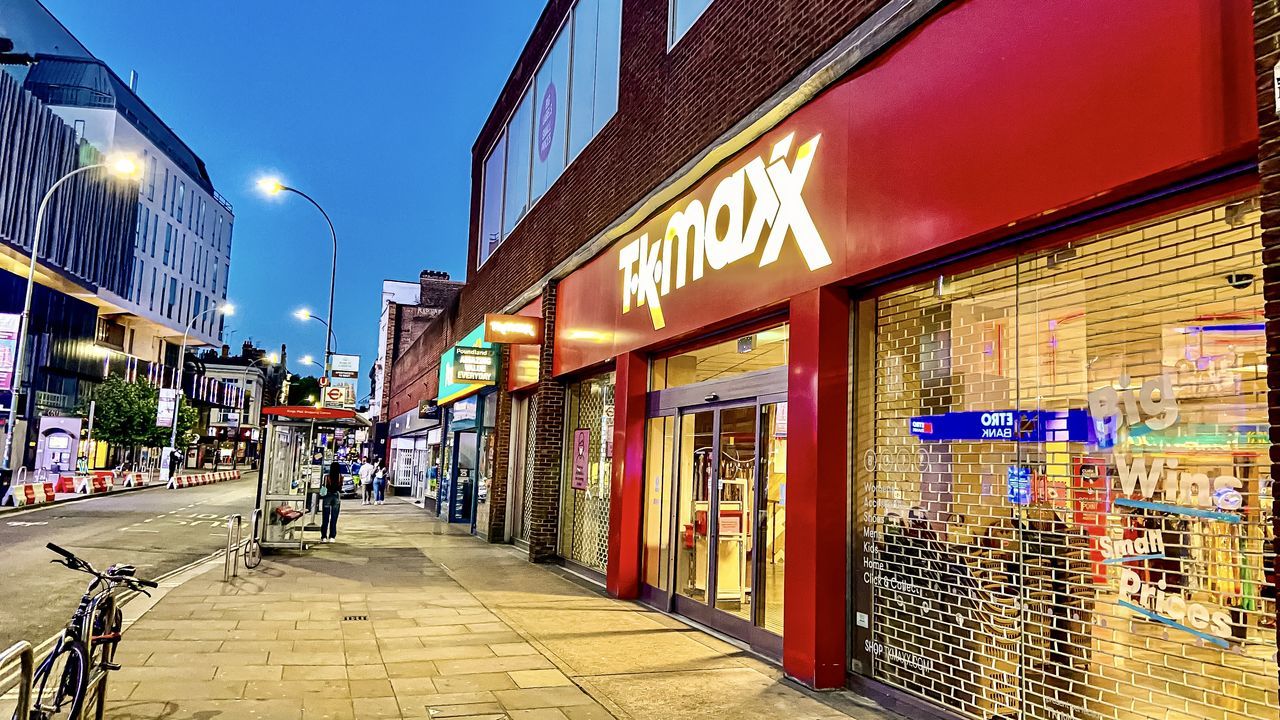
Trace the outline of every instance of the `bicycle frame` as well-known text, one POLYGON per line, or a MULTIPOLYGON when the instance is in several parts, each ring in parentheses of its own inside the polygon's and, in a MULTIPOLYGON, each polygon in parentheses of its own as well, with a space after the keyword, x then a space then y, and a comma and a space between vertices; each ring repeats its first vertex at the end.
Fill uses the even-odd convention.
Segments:
MULTIPOLYGON (((105 712, 105 682, 110 669, 107 665, 113 660, 115 644, 119 642, 121 629, 116 624, 115 619, 119 604, 117 597, 125 589, 118 585, 106 584, 100 579, 95 579, 83 596, 71 620, 59 635, 52 650, 35 671, 36 685, 42 688, 51 682, 61 684, 62 678, 50 677, 54 662, 70 642, 78 639, 84 648, 88 663, 83 684, 85 701, 94 700, 92 710, 87 703, 82 709, 82 718, 88 718, 91 711, 94 720, 103 720, 105 712), (105 621, 102 635, 94 635, 95 620, 101 616, 105 621), (103 655, 99 658, 94 654, 99 645, 103 647, 103 655)), ((62 688, 56 687, 58 701, 62 701, 62 688)), ((36 692, 34 697, 38 698, 44 693, 36 692)))

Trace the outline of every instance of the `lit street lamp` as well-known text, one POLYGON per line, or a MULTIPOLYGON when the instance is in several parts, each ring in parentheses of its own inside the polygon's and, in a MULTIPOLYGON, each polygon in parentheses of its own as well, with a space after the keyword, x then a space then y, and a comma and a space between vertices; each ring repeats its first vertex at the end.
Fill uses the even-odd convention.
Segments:
POLYGON ((306 308, 301 308, 294 313, 294 317, 302 321, 306 321, 313 320, 324 325, 331 341, 332 341, 332 346, 335 351, 339 348, 336 336, 327 321, 313 314, 306 308))
MULTIPOLYGON (((183 337, 178 358, 178 367, 176 377, 176 386, 178 397, 174 410, 169 448, 167 450, 170 454, 176 447, 176 431, 178 422, 179 408, 182 396, 185 365, 185 352, 190 331, 192 330, 196 321, 210 313, 220 313, 226 316, 234 315, 234 306, 228 303, 224 303, 220 305, 216 305, 194 315, 187 324, 183 337)), ((172 476, 174 471, 171 460, 168 475, 163 479, 167 482, 172 476)))
MULTIPOLYGON (((326 328, 331 328, 333 319, 334 291, 336 280, 337 239, 333 223, 325 211, 315 200, 305 193, 295 188, 284 185, 281 181, 275 178, 262 178, 257 183, 259 190, 268 195, 276 195, 282 192, 291 192, 300 196, 312 204, 323 216, 330 229, 333 249, 327 320, 325 322, 326 328)), ((328 376, 332 346, 330 341, 332 337, 331 330, 326 337, 326 345, 324 357, 324 377, 328 376)))
POLYGON ((134 157, 123 154, 113 154, 102 162, 75 169, 63 175, 46 191, 38 206, 32 238, 23 309, 18 330, 11 394, 6 423, 7 439, 4 449, 2 466, 5 471, 10 470, 14 442, 18 395, 22 383, 26 338, 34 287, 34 274, 40 247, 40 242, 44 216, 49 202, 55 191, 72 177, 89 171, 104 168, 117 177, 131 178, 138 177, 141 166, 134 157))

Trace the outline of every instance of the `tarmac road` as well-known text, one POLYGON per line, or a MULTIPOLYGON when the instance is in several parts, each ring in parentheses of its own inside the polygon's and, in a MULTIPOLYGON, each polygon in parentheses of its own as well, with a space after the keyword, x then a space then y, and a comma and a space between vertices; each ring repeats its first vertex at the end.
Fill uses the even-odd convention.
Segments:
POLYGON ((158 488, 113 494, 74 502, 44 506, 28 511, 0 513, 0 649, 24 638, 36 645, 64 627, 89 582, 89 576, 48 563, 55 556, 44 547, 48 541, 63 546, 102 569, 113 563, 132 564, 138 567, 138 576, 150 579, 190 563, 226 546, 226 515, 240 512, 248 523, 256 492, 257 472, 250 472, 239 480, 173 490, 158 488))

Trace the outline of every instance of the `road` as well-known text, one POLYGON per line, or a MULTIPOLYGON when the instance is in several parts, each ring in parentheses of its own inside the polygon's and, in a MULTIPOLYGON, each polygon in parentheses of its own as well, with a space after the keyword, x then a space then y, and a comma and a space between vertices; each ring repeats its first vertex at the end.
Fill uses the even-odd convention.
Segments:
POLYGON ((38 643, 59 630, 67 622, 87 584, 88 576, 48 563, 53 556, 44 546, 48 542, 59 544, 101 568, 116 562, 136 565, 139 577, 152 578, 195 561, 225 546, 225 515, 241 512, 247 521, 255 498, 257 473, 249 473, 240 480, 174 490, 160 488, 122 493, 0 515, 0 649, 22 638, 38 643))

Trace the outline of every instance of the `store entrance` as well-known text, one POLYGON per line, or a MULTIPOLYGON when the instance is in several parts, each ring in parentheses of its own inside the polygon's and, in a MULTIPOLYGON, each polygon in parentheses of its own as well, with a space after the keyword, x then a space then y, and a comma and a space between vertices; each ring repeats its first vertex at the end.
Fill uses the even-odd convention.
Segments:
POLYGON ((454 474, 448 506, 448 522, 472 524, 474 519, 474 507, 477 466, 477 432, 473 430, 455 432, 454 440, 454 474))
POLYGON ((763 372, 762 383, 748 383, 737 392, 719 388, 685 387, 672 399, 669 392, 657 393, 659 402, 673 400, 672 406, 655 408, 649 429, 662 435, 649 440, 648 475, 658 481, 649 490, 662 488, 665 530, 669 533, 663 587, 649 589, 656 604, 744 640, 764 653, 776 655, 781 653, 783 582, 785 574, 786 395, 773 380, 785 387, 785 370, 763 372), (732 397, 745 392, 748 397, 732 397))

